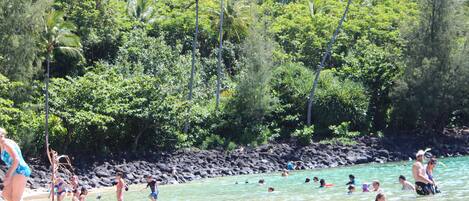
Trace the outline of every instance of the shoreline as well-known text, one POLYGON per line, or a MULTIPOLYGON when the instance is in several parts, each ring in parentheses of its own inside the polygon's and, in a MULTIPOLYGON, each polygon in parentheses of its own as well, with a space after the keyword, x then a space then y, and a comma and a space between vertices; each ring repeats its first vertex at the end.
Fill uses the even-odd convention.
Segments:
MULTIPOLYGON (((413 156, 418 149, 432 148, 431 153, 438 157, 458 156, 469 155, 469 136, 464 136, 460 138, 450 137, 436 140, 437 144, 430 141, 425 142, 421 140, 409 137, 399 138, 384 138, 364 137, 356 138, 356 145, 328 144, 313 143, 307 146, 300 146, 293 143, 272 143, 253 148, 243 147, 230 152, 219 150, 184 149, 169 153, 165 152, 142 155, 140 158, 124 157, 110 157, 102 162, 79 160, 73 161, 82 186, 93 190, 105 187, 111 187, 115 172, 122 171, 126 174, 126 181, 132 185, 145 183, 144 176, 151 174, 162 184, 174 184, 209 178, 228 176, 278 172, 286 168, 287 161, 298 161, 299 170, 340 167, 370 163, 381 163, 406 161, 413 156)), ((28 182, 28 188, 32 192, 45 189, 49 175, 45 166, 32 164, 33 173, 28 182)))

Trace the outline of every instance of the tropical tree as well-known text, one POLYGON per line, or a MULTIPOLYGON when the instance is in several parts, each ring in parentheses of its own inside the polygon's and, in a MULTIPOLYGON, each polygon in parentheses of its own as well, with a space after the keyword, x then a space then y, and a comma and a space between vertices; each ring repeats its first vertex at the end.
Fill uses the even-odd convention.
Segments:
POLYGON ((146 23, 150 23, 154 22, 156 17, 155 6, 155 0, 128 0, 127 5, 127 11, 128 15, 141 22, 146 23))
POLYGON ((339 22, 338 26, 335 31, 329 43, 325 53, 323 56, 320 64, 316 70, 316 75, 311 92, 310 93, 308 101, 307 118, 307 126, 311 126, 312 107, 315 90, 317 86, 320 74, 321 71, 324 66, 326 61, 330 55, 331 49, 336 39, 345 18, 348 12, 350 4, 351 4, 351 0, 348 0, 348 2, 346 8, 342 17, 339 22))
POLYGON ((216 109, 218 109, 220 100, 220 96, 221 80, 221 62, 222 58, 223 42, 223 22, 224 14, 223 10, 224 10, 223 0, 220 0, 220 19, 219 38, 219 45, 218 54, 217 73, 217 80, 216 99, 216 109))
MULTIPOLYGON (((195 28, 194 37, 192 47, 193 45, 192 54, 192 64, 190 77, 189 84, 189 92, 188 96, 189 104, 191 103, 193 94, 193 85, 195 74, 195 68, 197 44, 197 40, 199 27, 199 23, 198 19, 199 15, 199 0, 196 0, 195 11, 196 11, 195 28)), ((187 117, 184 128, 184 132, 187 133, 189 129, 190 123, 188 118, 187 117)), ((190 111, 190 107, 188 107, 188 113, 187 111, 188 115, 190 111)))
MULTIPOLYGON (((45 100, 45 142, 45 146, 48 157, 51 157, 49 146, 49 86, 50 68, 50 64, 54 51, 59 51, 63 54, 68 55, 75 57, 83 58, 81 51, 81 47, 80 38, 72 32, 76 28, 73 24, 64 20, 64 16, 63 12, 51 10, 44 17, 43 45, 45 46, 46 54, 46 62, 45 91, 46 95, 45 100)), ((53 180, 54 175, 52 175, 53 180)), ((53 189, 50 190, 53 192, 53 189)))

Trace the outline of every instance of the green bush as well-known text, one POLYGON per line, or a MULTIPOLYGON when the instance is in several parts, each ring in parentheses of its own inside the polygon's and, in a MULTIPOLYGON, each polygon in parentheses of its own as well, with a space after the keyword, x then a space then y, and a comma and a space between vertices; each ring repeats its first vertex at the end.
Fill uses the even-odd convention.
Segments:
POLYGON ((360 132, 356 132, 350 131, 349 132, 350 122, 343 122, 338 125, 333 125, 329 126, 329 128, 332 132, 333 135, 338 138, 352 138, 356 137, 360 135, 360 132))
POLYGON ((293 132, 292 137, 294 137, 296 138, 298 143, 305 146, 311 144, 312 137, 314 133, 314 126, 309 126, 311 127, 306 126, 303 128, 298 130, 298 129, 293 132))
MULTIPOLYGON (((362 85, 347 79, 340 79, 334 75, 334 72, 330 70, 324 70, 321 74, 316 95, 313 104, 313 124, 316 125, 316 133, 324 134, 329 133, 328 129, 329 125, 336 125, 348 121, 350 122, 350 127, 354 130, 366 129, 366 113, 369 99, 362 85)), ((307 100, 312 86, 314 72, 299 64, 286 64, 275 69, 273 78, 271 82, 274 95, 278 98, 280 105, 274 110, 274 120, 281 129, 281 136, 288 139, 289 133, 293 133, 292 129, 303 125, 306 120, 306 116, 307 100)))

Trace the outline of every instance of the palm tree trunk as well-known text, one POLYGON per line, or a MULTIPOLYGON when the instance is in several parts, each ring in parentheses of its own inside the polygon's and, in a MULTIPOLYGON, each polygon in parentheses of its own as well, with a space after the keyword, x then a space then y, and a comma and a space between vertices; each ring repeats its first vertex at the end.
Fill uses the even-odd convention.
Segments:
POLYGON ((335 31, 329 43, 325 53, 323 56, 320 64, 316 70, 316 74, 312 89, 309 96, 308 100, 307 119, 307 126, 311 126, 312 107, 314 95, 315 95, 315 90, 317 87, 318 82, 320 75, 320 73, 324 66, 325 62, 330 55, 330 53, 332 46, 336 39, 344 20, 345 20, 347 14, 352 0, 348 0, 348 2, 345 10, 342 17, 339 22, 338 26, 335 31))
MULTIPOLYGON (((198 27, 198 16, 199 0, 196 0, 196 19, 195 24, 196 24, 193 42, 192 61, 192 65, 190 78, 189 85, 189 96, 188 94, 189 106, 187 112, 187 114, 189 114, 192 100, 193 87, 193 83, 195 74, 195 56, 197 48, 198 27)), ((189 118, 186 118, 186 120, 184 128, 184 132, 187 133, 190 125, 189 118)))
MULTIPOLYGON (((45 87, 45 145, 46 153, 50 162, 52 167, 53 162, 51 156, 49 148, 49 86, 50 66, 50 56, 51 52, 49 50, 46 56, 46 66, 45 87)), ((50 191, 52 196, 50 197, 51 201, 54 201, 54 188, 52 184, 50 191)), ((51 175, 51 181, 53 185, 55 176, 53 172, 51 175)), ((53 166, 52 169, 53 171, 53 166)))
POLYGON ((221 0, 220 17, 219 39, 218 61, 217 68, 217 81, 216 100, 216 110, 218 110, 219 106, 220 99, 221 79, 221 62, 222 58, 223 38, 223 25, 224 11, 223 0, 221 0))

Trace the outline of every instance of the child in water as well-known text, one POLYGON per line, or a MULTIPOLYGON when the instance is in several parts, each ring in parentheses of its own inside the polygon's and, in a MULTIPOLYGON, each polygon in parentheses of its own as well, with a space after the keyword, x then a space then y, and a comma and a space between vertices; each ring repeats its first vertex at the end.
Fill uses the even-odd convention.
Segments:
POLYGON ((85 201, 86 197, 88 193, 87 189, 84 187, 82 187, 81 190, 79 198, 79 201, 85 201))
POLYGON ((117 181, 116 187, 116 191, 117 201, 123 201, 124 199, 123 191, 125 187, 126 192, 128 189, 128 188, 123 178, 123 174, 122 172, 118 172, 116 175, 116 183, 117 181))
POLYGON ((149 174, 146 178, 147 182, 147 184, 146 188, 150 187, 151 192, 149 196, 149 197, 152 201, 156 201, 158 198, 158 192, 157 185, 157 181, 153 179, 154 178, 150 175, 149 174))
POLYGON ((274 188, 273 187, 269 187, 268 190, 269 193, 274 192, 274 188))

